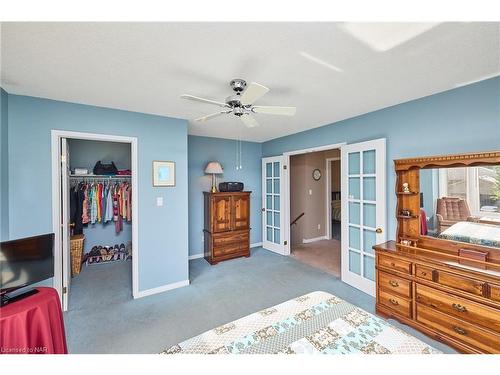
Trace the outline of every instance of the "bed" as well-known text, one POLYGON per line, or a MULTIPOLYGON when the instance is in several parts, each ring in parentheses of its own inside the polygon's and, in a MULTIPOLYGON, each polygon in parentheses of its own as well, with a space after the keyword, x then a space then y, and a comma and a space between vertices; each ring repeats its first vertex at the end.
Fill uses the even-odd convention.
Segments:
POLYGON ((332 192, 331 204, 332 214, 332 220, 340 222, 341 220, 341 199, 340 192, 332 192))
POLYGON ((257 312, 227 324, 215 328, 164 350, 161 354, 269 354, 274 353, 293 354, 298 353, 353 354, 427 354, 440 352, 412 336, 391 325, 387 322, 329 293, 316 291, 257 312))
POLYGON ((439 238, 450 240, 457 241, 486 246, 500 247, 500 225, 482 223, 467 221, 461 221, 454 224, 439 234, 439 238))

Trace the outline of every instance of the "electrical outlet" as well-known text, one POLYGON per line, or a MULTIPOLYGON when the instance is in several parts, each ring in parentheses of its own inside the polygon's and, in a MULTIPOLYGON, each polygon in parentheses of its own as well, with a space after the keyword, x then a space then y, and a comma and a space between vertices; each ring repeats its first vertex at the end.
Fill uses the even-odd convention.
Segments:
POLYGON ((322 229, 321 228, 321 224, 318 224, 318 230, 322 229))
POLYGON ((309 189, 309 195, 313 196, 312 195, 312 189, 309 189))
POLYGON ((157 207, 159 207, 163 206, 163 197, 157 197, 156 202, 157 207))
POLYGON ((202 235, 201 238, 201 242, 204 242, 204 235, 202 235))

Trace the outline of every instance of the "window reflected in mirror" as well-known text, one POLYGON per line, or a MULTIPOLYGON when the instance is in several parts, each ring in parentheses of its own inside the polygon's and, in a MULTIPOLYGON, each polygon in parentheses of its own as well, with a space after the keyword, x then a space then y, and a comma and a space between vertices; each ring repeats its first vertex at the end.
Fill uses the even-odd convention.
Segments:
POLYGON ((500 247, 500 165, 494 166, 489 166, 420 169, 420 178, 421 234, 439 238, 487 246, 500 247))

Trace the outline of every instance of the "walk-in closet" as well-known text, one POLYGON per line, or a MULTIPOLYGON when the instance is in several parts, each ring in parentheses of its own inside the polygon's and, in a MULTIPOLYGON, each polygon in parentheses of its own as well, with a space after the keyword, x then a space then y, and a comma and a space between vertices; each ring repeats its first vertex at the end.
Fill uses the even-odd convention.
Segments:
POLYGON ((69 309, 78 308, 80 304, 92 302, 100 303, 98 291, 104 288, 112 288, 115 295, 121 295, 128 299, 131 295, 132 261, 133 254, 132 241, 132 221, 136 218, 132 217, 132 187, 131 144, 114 142, 76 139, 67 138, 66 143, 66 168, 65 181, 69 206, 69 253, 71 265, 71 292, 69 296, 69 309))

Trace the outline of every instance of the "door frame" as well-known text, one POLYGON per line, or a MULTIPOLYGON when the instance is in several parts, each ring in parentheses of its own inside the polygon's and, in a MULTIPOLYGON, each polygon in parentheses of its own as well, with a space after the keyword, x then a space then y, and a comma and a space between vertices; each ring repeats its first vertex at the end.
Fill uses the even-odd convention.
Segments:
POLYGON ((61 220, 61 194, 60 190, 61 182, 61 167, 59 163, 60 159, 60 144, 61 138, 126 143, 131 144, 131 164, 132 174, 131 178, 132 188, 132 217, 135 218, 132 222, 132 247, 133 251, 132 262, 132 295, 134 299, 140 297, 139 292, 139 282, 138 277, 139 263, 139 232, 138 221, 139 206, 138 183, 138 141, 137 137, 70 131, 58 130, 51 130, 51 157, 52 179, 52 225, 55 236, 54 261, 54 270, 53 287, 58 291, 61 302, 63 302, 63 295, 62 291, 63 285, 62 273, 63 271, 62 266, 66 256, 70 256, 68 248, 67 254, 63 254, 61 245, 62 241, 61 220))
MULTIPOLYGON (((346 142, 337 143, 328 145, 296 150, 285 152, 283 154, 283 197, 284 203, 283 218, 283 226, 284 240, 286 240, 285 251, 285 255, 290 255, 291 251, 291 243, 290 220, 291 222, 290 213, 290 176, 289 169, 291 156, 296 155, 330 150, 340 148, 348 143, 346 142)), ((341 196, 345 195, 341 190, 341 196)))
MULTIPOLYGON (((326 239, 332 239, 331 216, 332 211, 331 206, 332 199, 331 192, 331 169, 332 161, 341 161, 341 156, 338 157, 326 158, 326 164, 325 168, 326 172, 326 202, 326 214, 325 231, 325 235, 326 239)), ((341 200, 342 198, 342 192, 341 194, 341 200)))

